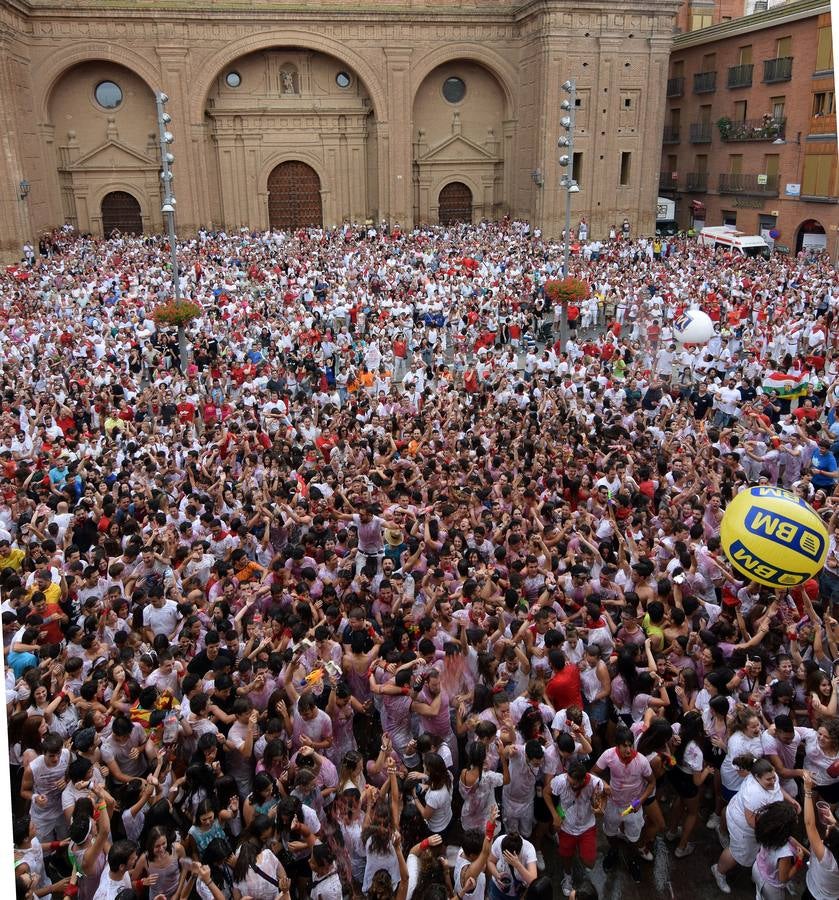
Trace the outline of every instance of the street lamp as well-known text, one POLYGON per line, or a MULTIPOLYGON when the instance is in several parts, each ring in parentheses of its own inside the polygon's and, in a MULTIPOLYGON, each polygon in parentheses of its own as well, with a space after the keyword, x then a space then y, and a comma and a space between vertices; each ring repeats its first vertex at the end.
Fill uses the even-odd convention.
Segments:
POLYGON ((174 135, 166 128, 172 120, 170 115, 163 110, 169 99, 164 92, 156 92, 156 100, 160 149, 162 166, 161 179, 163 187, 163 203, 161 209, 166 218, 168 235, 170 246, 173 282, 175 299, 180 300, 180 282, 174 217, 176 200, 172 192, 172 186, 173 174, 170 168, 174 162, 175 158, 168 148, 174 141, 174 135))
MULTIPOLYGON (((571 207, 571 194, 579 192, 579 187, 573 177, 573 148, 576 102, 576 81, 572 79, 564 82, 560 88, 569 96, 561 102, 560 107, 564 114, 559 121, 560 126, 566 133, 558 138, 557 145, 567 151, 559 156, 559 165, 568 170, 560 177, 560 187, 565 190, 565 225, 563 271, 563 277, 568 278, 570 253, 571 207)), ((561 308, 560 327, 560 340, 563 346, 567 337, 567 311, 564 303, 561 308)))

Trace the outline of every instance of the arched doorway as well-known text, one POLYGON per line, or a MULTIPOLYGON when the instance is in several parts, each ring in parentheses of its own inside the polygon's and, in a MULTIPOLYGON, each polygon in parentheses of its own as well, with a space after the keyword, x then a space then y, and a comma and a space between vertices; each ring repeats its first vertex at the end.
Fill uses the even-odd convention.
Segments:
POLYGON ((283 230, 309 226, 322 226, 323 222, 320 188, 320 178, 313 168, 297 159, 281 163, 273 169, 268 178, 268 195, 269 223, 271 228, 283 230))
POLYGON ((103 236, 107 239, 111 237, 114 231, 118 231, 123 234, 141 234, 143 230, 140 204, 133 195, 124 191, 113 191, 104 196, 101 205, 103 236))
POLYGON ((450 182, 440 192, 438 202, 440 224, 447 225, 460 222, 472 223, 472 193, 469 187, 461 182, 450 182))
POLYGON ((804 221, 799 227, 797 234, 795 252, 798 253, 803 249, 811 248, 815 250, 824 249, 827 247, 827 238, 825 230, 821 223, 813 219, 809 219, 804 221))

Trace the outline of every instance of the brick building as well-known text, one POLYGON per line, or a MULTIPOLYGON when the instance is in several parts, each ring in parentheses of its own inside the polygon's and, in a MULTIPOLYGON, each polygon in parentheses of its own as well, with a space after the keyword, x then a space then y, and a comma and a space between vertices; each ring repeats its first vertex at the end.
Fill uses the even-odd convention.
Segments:
POLYGON ((650 232, 654 223, 658 182, 657 160, 644 149, 662 131, 668 63, 679 0, 347 0, 195 0, 8 0, 0 4, 0 131, 4 166, 0 180, 0 252, 18 254, 23 239, 65 222, 100 236, 117 226, 124 231, 160 231, 162 224, 155 90, 169 94, 179 232, 186 235, 199 226, 267 228, 385 219, 405 225, 463 219, 526 217, 554 237, 564 228, 565 191, 559 186, 562 82, 578 81, 573 174, 582 189, 573 195, 573 222, 585 216, 595 237, 628 217, 634 232, 650 232))
POLYGON ((748 0, 685 0, 677 15, 676 24, 677 32, 685 33, 723 23, 743 16, 746 12, 748 0))
POLYGON ((676 38, 670 64, 660 180, 660 195, 676 197, 678 223, 684 228, 730 224, 747 233, 777 233, 776 249, 795 252, 805 245, 823 245, 836 255, 839 226, 839 185, 837 181, 837 142, 830 4, 827 0, 800 0, 676 38))

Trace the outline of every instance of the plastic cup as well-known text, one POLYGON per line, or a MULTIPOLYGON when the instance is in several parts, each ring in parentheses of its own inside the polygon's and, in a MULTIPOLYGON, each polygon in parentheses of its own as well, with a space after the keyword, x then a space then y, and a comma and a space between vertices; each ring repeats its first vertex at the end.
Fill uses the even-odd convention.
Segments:
POLYGON ((816 804, 816 810, 822 823, 827 825, 831 818, 831 808, 829 803, 825 801, 818 801, 816 804))

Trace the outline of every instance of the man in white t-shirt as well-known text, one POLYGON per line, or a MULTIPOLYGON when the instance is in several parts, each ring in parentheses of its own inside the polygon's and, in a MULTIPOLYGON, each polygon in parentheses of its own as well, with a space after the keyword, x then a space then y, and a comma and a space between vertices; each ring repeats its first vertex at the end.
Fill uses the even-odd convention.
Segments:
MULTIPOLYGON (((136 864, 138 857, 137 846, 135 842, 126 840, 115 841, 108 853, 108 864, 101 874, 99 885, 92 900, 113 900, 123 890, 130 890, 132 886, 130 872, 136 864)), ((139 879, 144 887, 152 883, 150 878, 139 879)), ((152 880, 157 880, 155 875, 152 880)))
POLYGON ((497 837, 491 846, 488 862, 488 870, 497 893, 504 897, 519 897, 526 887, 537 878, 538 872, 536 851, 533 844, 516 833, 512 832, 497 837))

